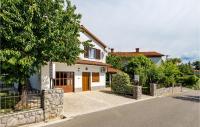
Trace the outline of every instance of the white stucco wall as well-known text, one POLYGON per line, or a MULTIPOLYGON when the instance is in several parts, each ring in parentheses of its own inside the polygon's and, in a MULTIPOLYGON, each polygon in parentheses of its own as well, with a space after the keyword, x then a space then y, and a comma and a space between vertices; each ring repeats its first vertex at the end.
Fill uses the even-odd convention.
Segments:
MULTIPOLYGON (((74 82, 75 88, 82 88, 82 72, 90 72, 91 85, 91 89, 92 87, 101 86, 105 86, 106 84, 106 75, 105 71, 103 74, 101 71, 101 66, 87 65, 77 64, 70 66, 66 66, 68 65, 64 63, 60 63, 56 62, 55 65, 56 65, 55 70, 57 71, 61 71, 65 72, 69 71, 70 72, 74 72, 74 82), (100 76, 100 81, 98 82, 92 82, 92 72, 99 72, 100 76), (87 67, 87 71, 86 69, 87 67)), ((50 83, 49 72, 48 70, 49 68, 47 64, 46 66, 42 67, 41 72, 41 88, 44 89, 49 89, 50 87, 50 83)))
POLYGON ((40 73, 39 72, 35 74, 30 77, 29 80, 31 84, 31 87, 38 90, 41 90, 41 84, 40 80, 41 82, 40 77, 40 73))
POLYGON ((162 61, 162 57, 151 57, 150 59, 157 65, 161 65, 162 61))
MULTIPOLYGON (((103 55, 104 53, 103 58, 99 59, 101 60, 93 59, 84 58, 84 54, 83 53, 79 55, 81 56, 79 56, 81 59, 93 61, 97 61, 105 63, 106 61, 107 52, 105 48, 104 50, 104 47, 97 42, 95 40, 85 33, 80 33, 80 38, 79 38, 81 42, 87 41, 88 40, 92 40, 91 44, 94 45, 94 48, 102 50, 101 51, 101 57, 103 52, 103 55)), ((83 45, 81 45, 81 49, 84 49, 83 45)))

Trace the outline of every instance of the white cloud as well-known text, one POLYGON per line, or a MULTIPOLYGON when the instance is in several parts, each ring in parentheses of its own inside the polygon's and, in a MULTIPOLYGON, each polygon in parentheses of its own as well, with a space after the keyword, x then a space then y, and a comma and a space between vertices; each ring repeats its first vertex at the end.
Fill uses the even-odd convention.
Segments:
POLYGON ((72 0, 77 7, 77 11, 81 13, 83 17, 81 22, 87 27, 103 41, 111 47, 113 47, 117 50, 126 51, 130 51, 138 47, 146 51, 155 50, 165 54, 168 54, 173 57, 181 57, 186 55, 191 56, 196 58, 200 56, 200 28, 199 24, 200 20, 200 0, 72 0))

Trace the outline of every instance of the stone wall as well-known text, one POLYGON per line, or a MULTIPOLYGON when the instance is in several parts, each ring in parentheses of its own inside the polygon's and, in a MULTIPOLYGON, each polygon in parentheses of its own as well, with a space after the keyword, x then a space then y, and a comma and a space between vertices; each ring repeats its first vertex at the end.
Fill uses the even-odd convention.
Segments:
POLYGON ((151 83, 150 86, 150 95, 152 96, 156 96, 171 95, 177 93, 182 92, 182 86, 180 85, 181 86, 170 87, 164 88, 166 87, 162 88, 157 88, 157 84, 155 84, 151 83))
POLYGON ((18 112, 10 114, 5 114, 7 115, 0 116, 0 127, 10 127, 22 125, 27 124, 35 123, 43 121, 47 121, 50 119, 51 119, 62 116, 63 112, 64 90, 60 88, 55 88, 57 89, 43 90, 42 93, 42 108, 38 109, 31 110, 18 112))
POLYGON ((181 89, 183 88, 180 87, 170 87, 166 88, 161 88, 156 90, 157 96, 169 95, 177 93, 183 91, 181 89))
POLYGON ((46 121, 50 119, 57 118, 55 117, 59 117, 63 114, 63 110, 64 106, 63 108, 64 98, 64 92, 62 88, 55 88, 57 89, 43 90, 42 93, 43 97, 42 101, 42 105, 44 112, 44 120, 46 121))
POLYGON ((35 109, 33 110, 25 111, 9 114, 1 116, 0 117, 0 127, 10 127, 17 126, 21 125, 34 123, 43 121, 44 120, 44 116, 43 111, 42 109, 35 109))
POLYGON ((142 95, 142 87, 140 86, 135 85, 134 87, 133 85, 133 98, 136 99, 141 99, 142 95))

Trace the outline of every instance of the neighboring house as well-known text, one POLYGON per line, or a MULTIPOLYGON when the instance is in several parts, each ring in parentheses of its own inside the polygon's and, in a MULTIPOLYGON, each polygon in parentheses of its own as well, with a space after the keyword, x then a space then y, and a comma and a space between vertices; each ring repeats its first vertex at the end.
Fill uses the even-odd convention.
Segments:
POLYGON ((151 59, 155 64, 160 65, 162 63, 163 57, 164 56, 166 56, 162 54, 154 51, 145 52, 141 52, 140 53, 139 48, 135 48, 137 49, 133 52, 114 52, 114 49, 111 49, 111 52, 109 54, 114 56, 127 57, 134 57, 143 55, 146 56, 146 57, 151 59))
POLYGON ((59 88, 63 88, 64 92, 68 92, 87 91, 106 87, 106 73, 108 64, 106 64, 107 48, 107 46, 93 34, 87 29, 83 26, 82 27, 82 28, 84 32, 80 33, 80 41, 82 41, 91 40, 91 44, 95 46, 91 48, 85 48, 82 44, 80 48, 84 49, 86 53, 80 54, 79 58, 74 65, 68 66, 68 65, 64 63, 54 62, 52 64, 48 63, 48 65, 43 66, 38 74, 33 75, 30 79, 30 81, 32 88, 41 90, 45 89, 49 89, 53 86, 59 88), (51 80, 51 77, 50 79, 52 73, 55 73, 55 79, 51 80))

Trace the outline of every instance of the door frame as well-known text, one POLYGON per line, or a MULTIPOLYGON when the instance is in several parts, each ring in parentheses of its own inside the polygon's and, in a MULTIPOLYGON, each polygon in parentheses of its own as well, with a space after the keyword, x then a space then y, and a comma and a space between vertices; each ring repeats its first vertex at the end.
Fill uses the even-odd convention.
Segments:
POLYGON ((88 90, 84 90, 87 91, 91 91, 91 73, 89 72, 82 72, 82 92, 83 90, 83 74, 86 73, 88 74, 88 79, 89 77, 88 82, 88 90))

